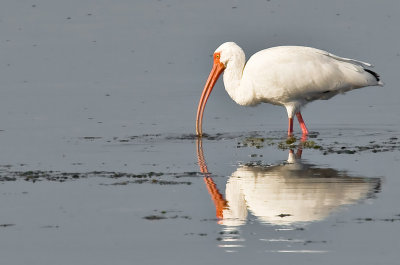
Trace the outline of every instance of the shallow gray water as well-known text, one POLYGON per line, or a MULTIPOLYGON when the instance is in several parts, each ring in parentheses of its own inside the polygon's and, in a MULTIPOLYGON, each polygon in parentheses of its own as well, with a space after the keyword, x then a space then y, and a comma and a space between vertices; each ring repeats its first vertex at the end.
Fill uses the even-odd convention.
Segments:
POLYGON ((101 1, 3 1, 0 10, 1 51, 0 146, 0 252, 2 264, 233 264, 258 264, 267 262, 278 264, 398 264, 400 243, 399 173, 400 145, 398 72, 400 61, 400 40, 398 32, 400 5, 398 1, 259 1, 244 4, 238 1, 101 1), (193 135, 197 102, 211 66, 211 53, 223 42, 233 40, 242 46, 248 55, 267 47, 279 45, 304 45, 324 49, 339 55, 372 62, 387 86, 364 88, 330 100, 312 103, 304 110, 303 115, 312 133, 307 146, 289 145, 285 143, 286 111, 270 104, 248 109, 235 105, 218 82, 205 110, 204 131, 210 134, 200 144, 193 135))

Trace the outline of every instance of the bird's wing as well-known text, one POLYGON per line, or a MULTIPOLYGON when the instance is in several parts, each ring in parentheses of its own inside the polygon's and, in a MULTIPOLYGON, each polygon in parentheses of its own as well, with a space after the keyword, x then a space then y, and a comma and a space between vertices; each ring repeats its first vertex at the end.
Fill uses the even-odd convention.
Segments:
POLYGON ((311 101, 317 99, 327 99, 339 93, 343 93, 352 89, 368 85, 366 77, 371 76, 365 72, 363 66, 370 66, 370 64, 355 60, 340 57, 322 50, 307 47, 291 46, 282 46, 261 51, 253 55, 249 60, 244 70, 242 79, 243 84, 253 88, 258 100, 262 102, 281 103, 300 100, 311 101))
POLYGON ((352 63, 365 67, 373 67, 373 65, 369 63, 353 59, 348 58, 340 57, 328 52, 321 50, 319 50, 320 53, 324 55, 332 58, 339 61, 348 62, 352 63))

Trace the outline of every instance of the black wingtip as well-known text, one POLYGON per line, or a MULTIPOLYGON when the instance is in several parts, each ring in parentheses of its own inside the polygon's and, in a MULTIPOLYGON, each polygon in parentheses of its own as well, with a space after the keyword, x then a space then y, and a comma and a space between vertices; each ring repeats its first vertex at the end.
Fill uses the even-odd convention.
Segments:
POLYGON ((380 81, 380 76, 375 72, 368 69, 364 69, 365 71, 369 73, 375 77, 377 81, 380 81))

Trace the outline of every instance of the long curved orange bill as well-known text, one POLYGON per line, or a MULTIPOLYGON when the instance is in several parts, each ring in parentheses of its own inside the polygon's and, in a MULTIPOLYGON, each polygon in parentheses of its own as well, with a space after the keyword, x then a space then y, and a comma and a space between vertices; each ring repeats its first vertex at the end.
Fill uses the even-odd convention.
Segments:
POLYGON ((203 115, 205 107, 206 104, 210 94, 221 73, 223 72, 225 68, 224 64, 220 62, 219 57, 220 59, 220 54, 215 52, 214 57, 214 61, 213 66, 206 83, 199 101, 196 119, 196 132, 197 136, 201 137, 203 133, 202 132, 202 123, 203 115))

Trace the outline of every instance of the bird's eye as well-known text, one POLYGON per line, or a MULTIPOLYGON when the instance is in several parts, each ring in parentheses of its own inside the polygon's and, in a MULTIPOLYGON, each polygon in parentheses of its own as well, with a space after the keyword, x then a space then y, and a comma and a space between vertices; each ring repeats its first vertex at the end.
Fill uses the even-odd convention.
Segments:
POLYGON ((219 60, 220 56, 219 53, 218 55, 217 53, 216 58, 218 58, 219 60))

